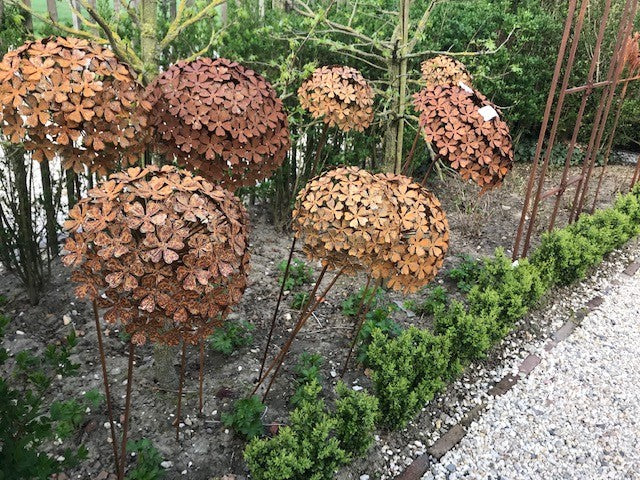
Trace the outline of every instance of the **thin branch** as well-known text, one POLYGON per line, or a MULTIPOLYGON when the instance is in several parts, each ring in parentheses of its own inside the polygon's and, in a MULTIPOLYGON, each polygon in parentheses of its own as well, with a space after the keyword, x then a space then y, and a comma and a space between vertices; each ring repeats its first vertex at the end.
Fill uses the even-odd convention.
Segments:
POLYGON ((48 16, 43 15, 35 11, 30 7, 25 4, 22 0, 18 0, 18 5, 24 10, 43 22, 73 36, 90 40, 102 44, 107 44, 109 43, 108 39, 102 38, 89 32, 72 28, 53 20, 48 16))
POLYGON ((406 54, 406 58, 412 58, 430 55, 446 55, 454 57, 455 56, 478 56, 495 54, 507 44, 515 31, 517 27, 514 27, 509 34, 505 40, 498 46, 495 49, 489 50, 474 51, 472 52, 467 51, 461 52, 441 51, 427 50, 415 53, 406 54))
POLYGON ((438 0, 432 0, 429 6, 425 10, 416 27, 413 34, 412 38, 409 42, 408 45, 404 46, 405 55, 412 51, 426 27, 428 20, 433 9, 439 2, 438 0))
POLYGON ((169 28, 165 37, 159 44, 160 49, 166 48, 180 33, 193 24, 204 18, 208 17, 210 15, 214 8, 226 2, 228 0, 213 0, 208 5, 197 13, 178 25, 172 24, 169 28))

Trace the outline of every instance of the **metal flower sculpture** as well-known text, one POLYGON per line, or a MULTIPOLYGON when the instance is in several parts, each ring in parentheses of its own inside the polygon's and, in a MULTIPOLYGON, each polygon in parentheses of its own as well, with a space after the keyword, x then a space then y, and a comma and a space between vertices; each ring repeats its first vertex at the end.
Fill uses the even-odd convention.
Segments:
POLYGON ((481 187, 483 192, 501 185, 504 178, 511 169, 513 162, 513 148, 508 126, 500 117, 499 110, 480 93, 466 86, 445 86, 439 85, 424 88, 414 95, 414 105, 419 114, 419 121, 425 140, 432 144, 437 155, 444 160, 466 180, 470 179, 481 187))
POLYGON ((212 333, 221 324, 233 305, 238 302, 245 288, 249 256, 247 249, 247 214, 240 202, 229 192, 185 171, 169 166, 161 167, 150 166, 143 169, 133 168, 111 175, 109 179, 88 192, 88 197, 80 201, 71 211, 64 228, 71 234, 65 246, 64 264, 75 269, 71 279, 77 283, 76 296, 96 300, 106 311, 103 317, 107 323, 122 323, 135 344, 142 345, 148 340, 165 344, 176 344, 180 341, 195 344, 212 333))
POLYGON ((24 144, 36 160, 52 159, 58 154, 63 160, 65 168, 83 171, 85 164, 90 170, 104 174, 118 166, 127 166, 135 163, 145 147, 148 103, 140 100, 141 90, 131 69, 117 60, 112 51, 94 43, 74 38, 51 37, 29 42, 7 53, 0 63, 0 126, 11 142, 24 144))
POLYGON ((301 106, 310 112, 314 118, 321 118, 327 126, 337 126, 340 130, 347 131, 353 130, 362 131, 370 126, 374 116, 373 109, 374 94, 372 89, 358 70, 345 66, 324 66, 315 70, 310 77, 301 86, 298 91, 298 95, 301 106))
POLYGON ((627 39, 625 44, 624 51, 624 59, 625 65, 628 69, 630 73, 634 74, 636 72, 640 71, 640 33, 635 32, 627 39))
POLYGON ((187 167, 196 171, 210 181, 221 184, 228 188, 254 184, 258 180, 266 178, 281 165, 290 144, 287 115, 280 100, 271 86, 264 78, 255 72, 227 59, 202 58, 191 62, 179 62, 160 75, 149 88, 147 97, 153 107, 150 119, 157 132, 159 149, 174 156, 187 167))
POLYGON ((427 87, 438 85, 457 85, 461 82, 468 86, 472 86, 472 78, 465 65, 461 62, 451 57, 444 55, 440 55, 425 61, 421 64, 422 79, 426 82, 427 87))

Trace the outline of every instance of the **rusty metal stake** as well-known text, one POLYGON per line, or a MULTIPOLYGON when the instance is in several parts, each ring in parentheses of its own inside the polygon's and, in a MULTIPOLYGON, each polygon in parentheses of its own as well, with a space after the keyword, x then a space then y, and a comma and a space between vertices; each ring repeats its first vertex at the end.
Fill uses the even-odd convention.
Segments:
POLYGON ((420 135, 420 128, 418 127, 409 153, 406 159, 401 171, 402 175, 408 175, 408 171, 411 165, 415 152, 420 135))
POLYGON ((176 418, 175 422, 176 432, 176 441, 179 441, 180 422, 181 416, 181 410, 183 389, 185 372, 186 354, 186 342, 184 341, 182 342, 181 363, 179 385, 176 418))
POLYGON ((199 414, 202 415, 203 411, 203 387, 204 365, 204 341, 200 339, 199 350, 199 414))
POLYGON ((113 413, 111 397, 106 365, 106 360, 103 343, 102 332, 99 317, 97 304, 96 300, 93 300, 93 312, 97 335, 100 359, 103 377, 103 385, 105 393, 112 443, 116 472, 120 472, 118 450, 115 429, 115 425, 113 413))
POLYGON ((124 476, 125 472, 127 455, 126 454, 126 447, 129 423, 131 402, 131 392, 133 376, 133 369, 135 346, 132 342, 129 342, 128 372, 127 377, 127 381, 125 405, 123 428, 121 448, 120 463, 119 480, 124 480, 124 476))
POLYGON ((318 145, 312 166, 310 177, 311 178, 315 176, 319 161, 320 156, 323 149, 326 143, 328 135, 329 124, 325 123, 323 127, 322 133, 318 145))

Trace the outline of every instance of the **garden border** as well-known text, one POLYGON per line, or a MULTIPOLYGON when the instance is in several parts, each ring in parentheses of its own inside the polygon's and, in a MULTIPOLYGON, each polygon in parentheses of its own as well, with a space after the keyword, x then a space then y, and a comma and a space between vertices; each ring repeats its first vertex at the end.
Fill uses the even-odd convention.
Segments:
MULTIPOLYGON (((469 410, 461 420, 451 428, 427 449, 425 453, 415 459, 402 473, 395 477, 395 480, 420 480, 427 471, 432 463, 432 458, 438 460, 455 447, 467 435, 467 429, 473 421, 479 418, 488 405, 486 401, 469 410)), ((600 294, 589 300, 576 314, 576 320, 567 320, 548 340, 544 348, 548 353, 561 342, 567 339, 580 325, 582 320, 590 313, 598 309, 605 299, 600 294)), ((507 392, 522 379, 529 375, 541 362, 541 358, 535 354, 529 354, 520 364, 518 368, 519 372, 517 376, 508 373, 488 390, 488 394, 494 397, 501 396, 507 392)), ((624 270, 618 274, 633 277, 640 269, 640 260, 634 260, 626 266, 624 270)))

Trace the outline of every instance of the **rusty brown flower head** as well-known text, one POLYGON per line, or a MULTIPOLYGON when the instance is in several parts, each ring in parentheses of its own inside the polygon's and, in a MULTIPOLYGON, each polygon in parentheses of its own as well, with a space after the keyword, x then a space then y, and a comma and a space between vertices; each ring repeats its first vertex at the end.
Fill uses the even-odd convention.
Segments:
POLYGON ((246 286, 249 257, 247 246, 247 214, 239 200, 226 190, 186 171, 170 166, 161 167, 150 166, 143 169, 133 168, 114 174, 94 188, 72 209, 64 226, 70 235, 65 245, 63 263, 73 269, 72 280, 77 283, 76 297, 94 299, 105 309, 105 322, 123 324, 135 343, 142 344, 148 339, 153 342, 176 344, 182 340, 195 344, 221 325, 230 310, 239 300, 246 286))
POLYGON ((422 79, 425 81, 427 87, 439 85, 459 85, 460 81, 468 86, 472 86, 472 78, 467 69, 463 63, 451 57, 444 55, 440 55, 425 61, 421 64, 422 79))
POLYGON ((80 172, 86 164, 90 170, 103 174, 118 167, 134 164, 145 147, 148 103, 140 100, 141 90, 131 69, 117 60, 112 51, 97 44, 74 38, 51 37, 26 43, 20 47, 7 53, 0 63, 0 127, 12 143, 23 143, 35 160, 52 159, 58 154, 63 160, 64 167, 80 172))
POLYGON ((245 185, 253 185, 258 181, 266 178, 281 165, 290 145, 287 115, 280 100, 271 86, 264 78, 255 72, 227 59, 202 58, 191 62, 179 62, 160 75, 148 89, 148 99, 152 105, 151 124, 156 128, 159 149, 176 157, 178 161, 213 182, 232 189, 245 185))
POLYGON ((298 95, 301 106, 312 114, 313 118, 320 118, 330 126, 335 126, 344 131, 354 130, 361 131, 369 127, 374 117, 373 108, 374 92, 359 71, 353 68, 344 66, 324 66, 315 70, 309 78, 301 86, 298 91, 298 95))
POLYGON ((626 39, 624 50, 624 58, 625 64, 630 74, 634 74, 640 70, 640 33, 636 32, 626 39))
POLYGON ((343 167, 331 171, 310 181, 298 196, 293 216, 293 227, 296 237, 304 239, 304 250, 310 258, 319 260, 330 268, 352 274, 362 269, 374 277, 387 280, 389 287, 407 292, 415 291, 430 281, 440 267, 448 245, 448 224, 438 201, 426 190, 406 177, 393 175, 373 175, 356 167, 343 167))
POLYGON ((511 169, 513 162, 513 154, 512 141, 507 124, 501 119, 499 110, 480 93, 466 86, 440 85, 425 88, 414 95, 414 105, 419 114, 419 121, 425 140, 431 143, 437 155, 444 160, 466 180, 471 180, 480 186, 483 192, 501 185, 504 178, 511 169))

